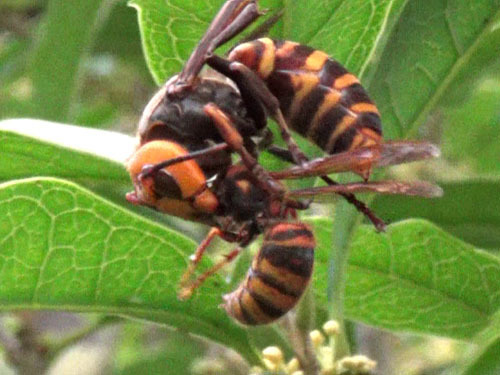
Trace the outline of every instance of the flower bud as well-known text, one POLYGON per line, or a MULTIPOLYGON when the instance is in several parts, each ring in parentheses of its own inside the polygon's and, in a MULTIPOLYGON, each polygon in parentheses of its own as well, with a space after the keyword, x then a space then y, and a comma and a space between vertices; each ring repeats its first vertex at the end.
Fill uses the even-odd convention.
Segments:
POLYGON ((338 372, 341 373, 344 371, 349 371, 354 372, 360 374, 367 374, 371 371, 376 367, 376 362, 367 357, 363 355, 353 355, 355 356, 345 357, 338 362, 338 372))
POLYGON ((312 342, 315 348, 317 348, 323 344, 325 340, 325 338, 322 333, 318 330, 314 330, 309 333, 312 342))
POLYGON ((265 372, 264 371, 261 367, 257 366, 253 366, 250 370, 249 375, 261 375, 265 372))
POLYGON ((279 348, 275 346, 272 346, 268 347, 263 350, 264 362, 267 368, 272 371, 276 371, 283 363, 283 354, 280 348, 279 348))
POLYGON ((297 358, 295 357, 294 357, 287 363, 286 368, 287 373, 291 374, 299 370, 300 368, 300 364, 297 358))
POLYGON ((340 327, 338 322, 334 320, 328 320, 323 326, 323 331, 327 334, 325 335, 332 336, 336 335, 339 333, 340 327))

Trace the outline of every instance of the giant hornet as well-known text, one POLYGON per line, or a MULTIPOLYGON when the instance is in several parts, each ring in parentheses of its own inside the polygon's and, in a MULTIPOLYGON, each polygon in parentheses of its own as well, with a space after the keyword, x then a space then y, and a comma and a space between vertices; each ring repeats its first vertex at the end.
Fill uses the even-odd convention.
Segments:
MULTIPOLYGON (((171 181, 175 181, 178 191, 177 200, 182 201, 183 194, 193 211, 204 209, 205 220, 214 222, 213 227, 192 256, 190 265, 181 279, 179 297, 185 299, 211 275, 230 262, 259 234, 264 233, 264 240, 244 280, 235 291, 224 296, 224 307, 228 314, 242 323, 252 325, 269 323, 281 317, 295 306, 306 288, 312 273, 315 243, 313 232, 309 226, 297 219, 296 210, 308 209, 308 203, 301 202, 301 198, 324 196, 329 198, 334 190, 352 192, 361 191, 424 196, 431 197, 439 193, 439 189, 433 185, 423 182, 409 184, 392 181, 369 183, 355 183, 322 187, 316 187, 287 191, 286 197, 273 196, 256 182, 254 175, 243 163, 231 164, 224 173, 216 176, 209 189, 204 173, 189 151, 178 144, 165 140, 153 140, 139 148, 128 162, 131 175, 143 173, 136 187, 136 192, 147 198, 150 205, 160 210, 166 202, 171 205, 172 194, 163 195, 161 173, 167 173, 171 181), (207 248, 215 237, 220 237, 228 242, 238 242, 238 247, 225 256, 223 260, 192 281, 191 276, 207 248), (152 154, 160 160, 166 158, 168 162, 160 163, 162 169, 149 176, 143 171, 144 158, 149 159, 152 154)), ((310 169, 299 166, 282 171, 269 173, 277 185, 281 179, 295 178, 303 174, 311 175, 310 169)), ((318 168, 318 173, 324 173, 323 168, 318 168)), ((133 193, 134 199, 139 198, 133 193)))
POLYGON ((390 181, 367 182, 372 168, 438 156, 438 149, 429 143, 406 141, 382 143, 380 117, 377 109, 356 77, 324 53, 296 43, 263 38, 236 45, 225 59, 214 54, 215 49, 242 31, 259 17, 256 0, 227 0, 219 12, 180 73, 170 79, 148 103, 139 124, 139 145, 127 165, 136 190, 126 195, 131 203, 149 206, 163 212, 209 225, 214 227, 197 249, 181 282, 180 298, 187 298, 203 280, 237 255, 239 248, 193 282, 189 282, 190 276, 210 242, 217 236, 245 247, 259 234, 264 233, 264 242, 243 284, 226 298, 226 311, 244 324, 266 323, 277 319, 293 307, 306 287, 312 270, 314 239, 310 228, 296 219, 296 210, 307 209, 309 201, 300 200, 339 193, 367 216, 380 231, 385 224, 364 204, 356 199, 353 193, 365 191, 433 197, 441 193, 437 187, 423 182, 409 183, 390 181), (290 135, 289 127, 313 141, 331 155, 309 161, 290 135), (259 164, 257 158, 261 148, 298 165, 281 171, 270 172, 259 164), (279 180, 319 175, 329 186, 290 191, 279 180), (364 183, 338 184, 325 175, 333 172, 353 171, 364 178, 364 183), (274 118, 288 149, 281 149, 273 145, 267 125, 267 117, 274 118), (233 165, 230 153, 238 153, 242 162, 233 165), (219 74, 200 73, 205 65, 219 74))

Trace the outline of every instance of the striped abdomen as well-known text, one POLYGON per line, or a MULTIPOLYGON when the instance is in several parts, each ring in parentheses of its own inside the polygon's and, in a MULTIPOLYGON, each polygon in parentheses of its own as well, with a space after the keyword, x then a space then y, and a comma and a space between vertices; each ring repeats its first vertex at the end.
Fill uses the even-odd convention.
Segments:
POLYGON ((348 72, 341 64, 329 58, 326 53, 300 44, 288 41, 275 41, 268 38, 263 38, 236 46, 230 54, 229 59, 233 61, 239 61, 257 73, 266 83, 271 92, 277 97, 286 120, 291 128, 312 141, 328 153, 336 153, 379 143, 382 133, 379 112, 356 77, 348 72))
POLYGON ((315 241, 312 231, 306 224, 299 222, 279 222, 267 228, 261 249, 254 259, 245 279, 235 291, 224 296, 225 303, 224 307, 229 315, 244 324, 254 325, 269 323, 281 317, 294 307, 307 287, 312 273, 313 268, 315 241))

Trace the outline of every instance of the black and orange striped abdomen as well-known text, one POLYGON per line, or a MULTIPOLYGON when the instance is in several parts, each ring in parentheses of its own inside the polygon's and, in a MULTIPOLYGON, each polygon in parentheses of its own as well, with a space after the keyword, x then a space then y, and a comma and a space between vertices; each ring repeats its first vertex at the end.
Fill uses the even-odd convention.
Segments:
POLYGON ((313 270, 315 241, 312 231, 307 224, 299 222, 278 222, 267 228, 262 246, 259 252, 255 257, 245 279, 235 291, 224 296, 225 303, 224 307, 229 315, 244 324, 253 325, 269 323, 281 317, 294 307, 307 287, 313 270))
POLYGON ((336 153, 376 144, 380 142, 382 134, 379 112, 356 77, 347 71, 341 64, 330 58, 323 52, 291 41, 275 41, 268 38, 264 38, 237 45, 228 56, 230 60, 242 63, 257 73, 266 83, 271 92, 279 99, 281 109, 289 126, 300 134, 308 138, 328 153, 336 153))

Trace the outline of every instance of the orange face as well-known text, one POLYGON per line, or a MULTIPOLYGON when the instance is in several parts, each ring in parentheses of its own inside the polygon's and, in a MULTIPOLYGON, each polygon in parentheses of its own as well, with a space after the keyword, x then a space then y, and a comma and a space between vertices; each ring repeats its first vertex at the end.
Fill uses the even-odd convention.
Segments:
POLYGON ((128 193, 126 197, 129 202, 152 207, 162 212, 190 220, 206 222, 208 217, 215 212, 218 206, 218 201, 214 194, 207 188, 205 175, 196 161, 192 159, 177 163, 150 173, 146 172, 156 164, 189 154, 188 150, 176 143, 163 140, 155 140, 147 143, 137 149, 128 162, 127 168, 135 187, 135 191, 128 193))

